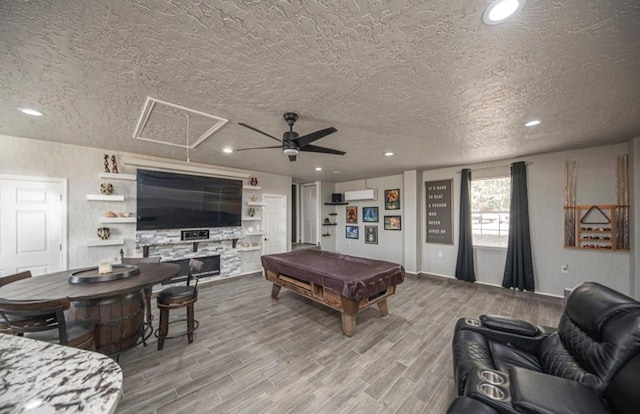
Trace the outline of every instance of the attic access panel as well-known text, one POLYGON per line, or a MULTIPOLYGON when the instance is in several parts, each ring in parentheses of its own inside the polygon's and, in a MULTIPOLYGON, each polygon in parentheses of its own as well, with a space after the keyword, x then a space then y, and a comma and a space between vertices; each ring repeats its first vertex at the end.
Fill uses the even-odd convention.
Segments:
POLYGON ((147 97, 133 135, 134 139, 146 141, 188 149, 193 149, 207 139, 228 122, 229 120, 183 106, 149 97, 147 97))

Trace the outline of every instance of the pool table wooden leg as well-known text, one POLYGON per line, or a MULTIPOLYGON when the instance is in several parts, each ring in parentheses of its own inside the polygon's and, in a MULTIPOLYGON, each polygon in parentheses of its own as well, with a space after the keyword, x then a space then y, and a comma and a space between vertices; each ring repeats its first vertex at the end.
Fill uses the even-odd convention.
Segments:
POLYGON ((356 315, 358 311, 359 307, 359 303, 355 301, 342 297, 342 309, 341 316, 342 328, 344 335, 350 337, 354 335, 356 331, 356 315))
POLYGON ((271 297, 274 299, 278 299, 278 295, 280 291, 281 287, 281 286, 274 284, 273 283, 271 297))
POLYGON ((388 316, 389 312, 387 302, 387 300, 385 299, 377 303, 377 305, 381 313, 381 316, 384 317, 388 316))

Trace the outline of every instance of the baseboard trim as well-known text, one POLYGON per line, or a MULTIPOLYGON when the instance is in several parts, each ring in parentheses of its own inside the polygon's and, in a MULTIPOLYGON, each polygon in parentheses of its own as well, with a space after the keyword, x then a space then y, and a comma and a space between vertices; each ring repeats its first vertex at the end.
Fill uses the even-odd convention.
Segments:
POLYGON ((564 298, 562 297, 544 293, 523 291, 512 289, 508 289, 495 285, 484 282, 469 282, 460 280, 447 276, 437 274, 422 272, 417 273, 419 274, 410 274, 411 276, 415 275, 417 279, 427 279, 447 283, 479 289, 487 292, 498 293, 507 296, 534 299, 547 303, 562 306, 564 305, 564 298))

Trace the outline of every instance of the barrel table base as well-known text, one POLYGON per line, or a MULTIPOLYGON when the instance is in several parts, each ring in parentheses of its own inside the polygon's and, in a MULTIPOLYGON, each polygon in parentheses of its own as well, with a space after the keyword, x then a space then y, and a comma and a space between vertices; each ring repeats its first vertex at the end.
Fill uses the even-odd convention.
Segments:
POLYGON ((84 319, 93 321, 96 325, 95 340, 96 351, 108 355, 116 355, 135 346, 141 338, 144 327, 144 319, 145 309, 143 291, 126 294, 72 302, 72 306, 69 311, 69 319, 84 319))

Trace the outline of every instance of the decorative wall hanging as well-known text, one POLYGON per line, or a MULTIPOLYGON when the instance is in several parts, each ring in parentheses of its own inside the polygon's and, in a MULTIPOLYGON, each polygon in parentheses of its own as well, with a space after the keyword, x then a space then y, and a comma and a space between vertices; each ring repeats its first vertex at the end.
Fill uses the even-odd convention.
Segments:
POLYGON ((617 156, 616 174, 617 176, 617 205, 615 209, 615 226, 617 230, 615 240, 614 248, 621 250, 630 250, 629 229, 629 200, 628 177, 628 155, 617 156))
POLYGON ((109 168, 109 156, 108 154, 104 154, 104 165, 105 173, 109 173, 111 172, 109 168))
POLYGON ((401 230, 401 216, 384 216, 384 230, 401 230))
POLYGON ((564 247, 576 247, 576 187, 577 165, 576 161, 565 161, 564 188, 564 247))
POLYGON ((378 222, 379 220, 378 211, 378 207, 364 207, 362 208, 363 212, 362 214, 363 216, 363 222, 378 222))
POLYGON ((452 196, 453 178, 447 180, 431 181, 425 182, 426 193, 426 243, 453 244, 453 222, 452 218, 453 212, 453 200, 452 196))
POLYGON ((258 185, 258 181, 257 177, 251 177, 249 182, 250 182, 251 187, 252 186, 256 186, 258 185))
POLYGON ((347 206, 346 209, 346 223, 349 223, 354 224, 358 222, 358 210, 356 206, 347 206))
POLYGON ((346 238, 351 239, 358 239, 359 237, 359 227, 357 226, 345 226, 346 238))
POLYGON ((400 209, 400 189, 392 189, 384 191, 385 199, 385 210, 396 210, 400 209))
POLYGON ((369 226, 364 226, 365 228, 365 243, 368 244, 378 244, 378 226, 372 225, 367 225, 369 226))

